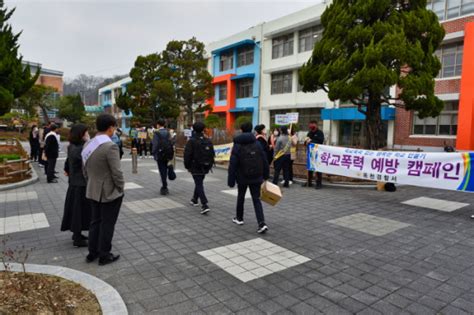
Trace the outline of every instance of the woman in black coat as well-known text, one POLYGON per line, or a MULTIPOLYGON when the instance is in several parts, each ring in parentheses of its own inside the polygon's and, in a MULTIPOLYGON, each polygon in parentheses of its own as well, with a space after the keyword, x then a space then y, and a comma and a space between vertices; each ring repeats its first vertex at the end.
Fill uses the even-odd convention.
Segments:
POLYGON ((30 149, 30 158, 32 161, 37 162, 39 158, 40 141, 39 138, 39 131, 36 125, 33 125, 30 132, 29 137, 30 149))
POLYGON ((82 235, 82 230, 89 230, 91 218, 91 209, 89 201, 86 198, 86 186, 87 182, 83 175, 82 166, 82 158, 81 154, 84 144, 89 138, 86 125, 78 124, 72 127, 70 132, 69 139, 68 153, 64 168, 65 175, 69 177, 69 186, 67 192, 62 223, 61 227, 61 231, 65 231, 70 230, 73 234, 73 245, 76 247, 84 247, 88 245, 87 241, 87 237, 82 235))

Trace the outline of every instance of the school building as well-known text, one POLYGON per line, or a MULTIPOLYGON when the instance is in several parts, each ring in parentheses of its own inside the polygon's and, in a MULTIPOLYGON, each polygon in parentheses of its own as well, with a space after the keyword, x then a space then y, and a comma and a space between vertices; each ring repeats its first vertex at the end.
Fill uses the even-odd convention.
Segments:
POLYGON ((474 2, 470 0, 434 0, 428 2, 428 8, 434 11, 437 15, 446 32, 442 45, 436 52, 442 64, 442 68, 436 79, 435 92, 438 98, 444 101, 445 105, 443 111, 438 117, 421 119, 417 117, 416 113, 410 112, 400 109, 396 109, 394 148, 400 149, 415 150, 419 148, 425 151, 440 151, 446 145, 454 146, 459 150, 474 150, 474 6, 474 2))
POLYGON ((119 127, 121 128, 124 133, 128 134, 130 127, 130 122, 132 115, 132 113, 127 114, 116 105, 116 100, 120 95, 126 91, 126 87, 131 81, 131 77, 126 77, 126 78, 119 80, 101 88, 98 90, 98 94, 99 106, 103 108, 105 113, 111 114, 117 119, 119 127))
POLYGON ((234 35, 222 40, 208 44, 206 48, 209 60, 208 69, 213 76, 214 96, 209 102, 213 108, 212 113, 220 116, 225 120, 227 129, 234 129, 234 124, 236 119, 241 116, 245 116, 250 117, 254 125, 260 121, 259 112, 259 108, 261 67, 262 35, 262 25, 257 25, 247 30, 234 35))

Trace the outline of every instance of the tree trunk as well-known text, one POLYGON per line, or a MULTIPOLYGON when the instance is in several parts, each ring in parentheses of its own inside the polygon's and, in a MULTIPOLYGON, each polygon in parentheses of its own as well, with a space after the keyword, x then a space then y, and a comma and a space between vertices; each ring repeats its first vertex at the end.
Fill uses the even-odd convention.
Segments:
POLYGON ((193 105, 187 105, 186 108, 186 122, 187 126, 186 127, 192 126, 194 118, 193 116, 194 112, 192 106, 193 105))
POLYGON ((43 114, 43 119, 45 124, 49 124, 50 120, 49 121, 49 116, 48 116, 46 108, 43 106, 39 106, 43 114))
POLYGON ((381 100, 373 97, 369 97, 369 101, 367 106, 366 115, 366 125, 365 123, 367 141, 366 148, 372 150, 377 150, 385 146, 385 142, 383 138, 383 126, 381 116, 381 100))

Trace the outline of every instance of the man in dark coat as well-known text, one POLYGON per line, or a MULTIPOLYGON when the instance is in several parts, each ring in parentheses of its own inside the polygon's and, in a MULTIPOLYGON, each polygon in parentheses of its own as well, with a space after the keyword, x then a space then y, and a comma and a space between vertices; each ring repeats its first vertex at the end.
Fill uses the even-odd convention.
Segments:
MULTIPOLYGON (((310 122, 309 127, 310 130, 307 135, 305 142, 305 144, 307 148, 310 143, 319 144, 323 144, 324 142, 324 134, 318 127, 318 123, 314 120, 310 122)), ((322 187, 322 173, 320 172, 316 172, 316 184, 315 188, 317 189, 321 189, 322 187)), ((308 173, 307 182, 302 186, 308 187, 312 187, 312 183, 314 171, 308 171, 308 173)))
POLYGON ((55 169, 56 163, 59 153, 59 143, 57 133, 56 134, 57 126, 52 124, 50 128, 50 132, 46 135, 45 140, 45 145, 44 150, 47 160, 46 170, 47 180, 48 183, 58 183, 57 178, 55 175, 55 169))
POLYGON ((264 217, 263 209, 260 198, 261 186, 264 180, 269 179, 269 165, 264 151, 258 143, 255 137, 252 133, 252 123, 244 123, 241 127, 242 134, 234 138, 234 145, 232 150, 228 172, 228 186, 233 188, 237 182, 238 190, 236 216, 232 221, 238 225, 243 225, 244 203, 247 189, 249 187, 258 223, 258 228, 257 233, 265 233, 268 229, 264 217))
POLYGON ((156 126, 157 129, 154 134, 152 142, 152 154, 154 158, 157 163, 162 183, 162 186, 160 190, 160 195, 168 195, 169 193, 167 182, 168 174, 168 164, 173 158, 173 148, 171 140, 171 136, 169 132, 165 127, 165 121, 162 119, 158 119, 156 126))
POLYGON ((203 133, 205 126, 202 122, 196 122, 193 126, 194 134, 186 144, 184 154, 184 166, 193 176, 195 187, 193 196, 190 202, 191 205, 195 206, 199 205, 198 201, 200 200, 202 205, 201 214, 204 214, 210 211, 208 204, 208 200, 205 194, 204 187, 204 181, 205 177, 213 166, 215 153, 211 140, 206 137, 203 133))

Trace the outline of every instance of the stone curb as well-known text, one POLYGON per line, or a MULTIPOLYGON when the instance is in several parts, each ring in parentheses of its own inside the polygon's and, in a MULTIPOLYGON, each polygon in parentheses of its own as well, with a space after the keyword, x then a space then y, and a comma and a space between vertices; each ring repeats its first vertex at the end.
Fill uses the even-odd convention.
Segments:
MULTIPOLYGON (((118 292, 113 287, 102 280, 86 273, 65 267, 49 265, 26 264, 26 272, 39 273, 58 276, 77 283, 88 289, 94 293, 100 305, 104 315, 110 314, 119 315, 127 315, 128 311, 126 305, 118 292)), ((20 264, 16 263, 10 263, 11 269, 13 271, 21 272, 22 268, 20 264)), ((0 270, 4 270, 4 266, 0 266, 0 270)))
POLYGON ((0 191, 4 191, 18 188, 30 185, 40 180, 33 166, 31 165, 32 174, 31 178, 20 182, 8 184, 0 185, 0 191))

